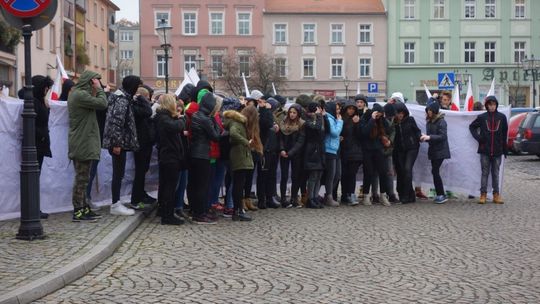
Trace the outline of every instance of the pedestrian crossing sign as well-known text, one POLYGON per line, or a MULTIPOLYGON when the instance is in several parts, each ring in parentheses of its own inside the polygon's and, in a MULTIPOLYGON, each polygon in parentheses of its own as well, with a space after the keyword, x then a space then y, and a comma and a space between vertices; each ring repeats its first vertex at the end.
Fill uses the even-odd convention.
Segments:
POLYGON ((450 72, 445 72, 447 73, 438 73, 438 88, 442 90, 453 89, 454 89, 454 84, 455 74, 450 72))

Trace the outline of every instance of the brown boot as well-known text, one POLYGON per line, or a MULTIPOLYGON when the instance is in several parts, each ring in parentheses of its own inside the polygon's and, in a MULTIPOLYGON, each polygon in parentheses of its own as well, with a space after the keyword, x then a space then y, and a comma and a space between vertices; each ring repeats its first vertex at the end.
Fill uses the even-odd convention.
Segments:
POLYGON ((257 211, 258 209, 253 203, 250 198, 245 198, 245 205, 247 209, 248 210, 253 211, 257 211))
POLYGON ((301 197, 300 204, 303 206, 301 207, 305 207, 307 206, 308 198, 307 193, 303 193, 301 197))
POLYGON ((493 193, 493 203, 498 204, 504 204, 504 202, 502 198, 499 193, 493 193))
POLYGON ((486 204, 487 198, 487 193, 481 193, 478 203, 479 204, 486 204))

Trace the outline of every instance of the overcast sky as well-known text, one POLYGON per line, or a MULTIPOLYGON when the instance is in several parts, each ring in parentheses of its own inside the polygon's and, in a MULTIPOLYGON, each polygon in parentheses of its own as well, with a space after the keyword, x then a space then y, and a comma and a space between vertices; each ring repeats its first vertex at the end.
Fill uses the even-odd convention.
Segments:
POLYGON ((137 0, 112 0, 120 9, 121 10, 116 12, 116 20, 119 20, 124 18, 129 20, 130 21, 139 21, 139 1, 137 0))

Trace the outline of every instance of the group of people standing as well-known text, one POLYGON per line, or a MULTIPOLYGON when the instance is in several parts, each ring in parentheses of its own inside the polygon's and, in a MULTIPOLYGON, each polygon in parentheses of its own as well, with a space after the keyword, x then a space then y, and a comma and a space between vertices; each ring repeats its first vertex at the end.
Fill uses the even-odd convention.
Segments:
MULTIPOLYGON (((359 93, 354 99, 326 101, 322 96, 299 95, 291 105, 283 96, 265 95, 254 89, 249 96, 240 99, 216 95, 208 82, 202 80, 195 86, 186 84, 179 96, 168 94, 153 96, 152 89, 144 85, 138 76, 128 76, 123 79, 121 88, 111 94, 101 83, 99 74, 86 70, 77 83, 66 87, 70 125, 68 138, 69 156, 76 168, 72 200, 74 208, 73 221, 94 221, 99 217, 91 202, 91 184, 102 149, 107 149, 112 158, 112 198, 111 213, 117 215, 132 215, 136 209, 144 209, 157 202, 143 189, 154 145, 158 152, 159 171, 158 212, 162 224, 179 225, 188 219, 196 224, 215 224, 219 215, 237 221, 251 221, 246 211, 270 208, 311 208, 336 207, 342 204, 351 205, 379 203, 386 206, 396 203, 414 203, 419 191, 413 187, 413 169, 421 143, 427 143, 436 193, 434 203, 443 203, 448 200, 440 173, 442 163, 451 157, 445 118, 440 109, 451 109, 451 95, 445 91, 440 98, 431 98, 426 107, 426 133, 422 133, 415 120, 410 114, 402 94, 396 91, 383 106, 376 102, 369 107, 367 97, 359 93), (125 169, 127 152, 132 152, 135 165, 135 174, 130 205, 120 201, 120 190, 125 169), (361 196, 356 195, 356 176, 361 166, 363 174, 361 196), (223 203, 219 199, 220 190, 224 185, 226 189, 223 203), (256 172, 256 197, 251 192, 256 172), (278 166, 281 177, 277 188, 278 166), (323 184, 324 196, 318 196, 323 184), (338 200, 339 184, 342 191, 338 200)), ((502 155, 506 154, 506 117, 497 111, 498 102, 494 96, 488 96, 485 101, 487 112, 479 116, 470 126, 471 135, 479 142, 482 170, 480 203, 486 203, 487 179, 491 172, 495 203, 502 203, 498 187, 498 169, 502 155)), ((48 140, 48 129, 45 135, 36 133, 36 140, 48 140)), ((53 85, 46 82, 44 92, 53 85)), ((42 155, 51 157, 49 150, 42 155)))

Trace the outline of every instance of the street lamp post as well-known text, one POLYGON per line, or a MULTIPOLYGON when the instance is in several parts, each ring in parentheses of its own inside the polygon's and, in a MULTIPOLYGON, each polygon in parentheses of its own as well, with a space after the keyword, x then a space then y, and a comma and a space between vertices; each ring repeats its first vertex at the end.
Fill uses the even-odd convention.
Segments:
POLYGON ((537 107, 535 102, 537 93, 536 88, 536 79, 538 75, 538 71, 540 60, 535 58, 533 53, 529 59, 526 55, 524 59, 523 58, 522 65, 524 70, 527 76, 530 72, 532 74, 533 82, 533 93, 532 106, 533 108, 537 107))
POLYGON ((350 81, 346 76, 343 80, 344 85, 345 87, 345 91, 346 99, 350 98, 349 97, 348 92, 348 88, 350 84, 350 81))
POLYGON ((169 55, 169 51, 171 47, 170 43, 170 38, 172 26, 167 25, 165 19, 161 19, 159 26, 155 29, 158 34, 160 40, 161 46, 164 52, 165 56, 165 65, 164 69, 165 79, 165 91, 168 95, 169 75, 168 67, 169 55))
POLYGON ((198 56, 196 60, 197 64, 197 72, 198 74, 200 79, 203 79, 203 75, 204 67, 203 67, 205 60, 200 53, 198 56))
POLYGON ((470 78, 472 81, 472 74, 468 73, 467 69, 466 71, 465 69, 465 73, 460 73, 459 70, 454 70, 455 77, 454 84, 458 86, 460 94, 462 91, 463 93, 463 85, 467 85, 470 78))

